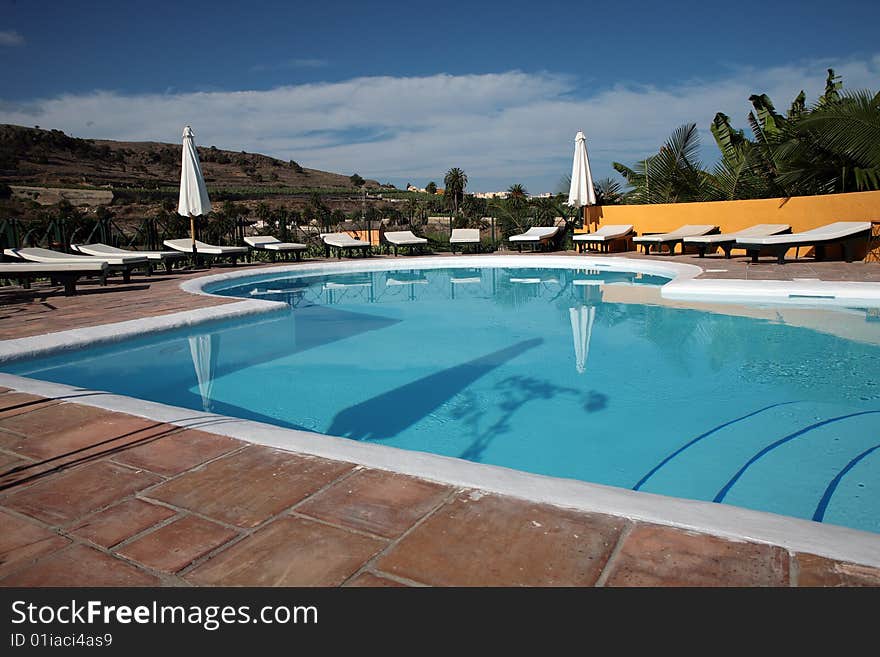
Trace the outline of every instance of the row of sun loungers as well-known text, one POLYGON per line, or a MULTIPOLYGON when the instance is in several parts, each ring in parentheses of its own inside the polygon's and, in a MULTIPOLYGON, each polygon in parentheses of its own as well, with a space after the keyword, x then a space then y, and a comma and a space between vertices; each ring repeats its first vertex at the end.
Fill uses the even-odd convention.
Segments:
MULTIPOLYGON (((728 259, 733 248, 745 249, 752 262, 757 262, 760 253, 770 251, 781 265, 789 249, 812 247, 818 260, 823 259, 827 245, 841 245, 846 262, 852 262, 857 247, 871 235, 871 222, 836 222, 832 224, 794 234, 788 224, 760 224, 736 232, 722 233, 715 225, 684 225, 674 231, 636 236, 631 225, 606 225, 594 232, 575 235, 573 241, 580 251, 589 246, 607 252, 614 241, 630 239, 648 254, 652 247, 660 251, 665 246, 671 255, 677 245, 696 248, 701 257, 720 248, 728 259)), ((164 240, 170 251, 130 251, 104 244, 70 245, 78 254, 68 254, 41 248, 6 248, 4 254, 25 261, 29 264, 0 264, 0 277, 22 281, 26 287, 35 278, 45 277, 64 285, 65 294, 74 294, 76 282, 82 277, 97 276, 104 285, 109 274, 120 273, 125 283, 130 282, 131 271, 142 269, 149 277, 154 264, 163 264, 170 273, 173 262, 192 253, 193 241, 189 239, 164 240)), ((252 249, 268 252, 272 261, 278 253, 293 254, 297 261, 308 247, 304 244, 283 242, 271 236, 244 237, 248 247, 221 246, 195 241, 196 251, 201 255, 231 259, 233 264, 252 249)), ((337 254, 359 250, 368 255, 371 244, 344 233, 321 234, 328 258, 334 248, 337 254)), ((541 246, 558 238, 562 227, 533 227, 524 233, 508 238, 511 244, 541 246)), ((422 249, 429 241, 408 231, 394 231, 383 234, 397 256, 398 248, 422 249)), ((453 229, 450 241, 452 249, 470 244, 479 250, 480 234, 478 229, 453 229)))

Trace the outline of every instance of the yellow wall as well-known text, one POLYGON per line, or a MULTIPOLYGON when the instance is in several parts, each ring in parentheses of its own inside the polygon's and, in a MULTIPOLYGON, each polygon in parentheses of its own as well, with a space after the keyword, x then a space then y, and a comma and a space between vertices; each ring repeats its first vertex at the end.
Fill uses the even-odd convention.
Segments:
POLYGON ((369 230, 354 230, 346 231, 352 238, 364 241, 368 241, 371 245, 376 246, 380 244, 380 231, 376 228, 369 230))
POLYGON ((732 232, 757 224, 770 223, 791 225, 793 232, 799 232, 837 221, 859 221, 880 220, 880 191, 873 191, 818 196, 729 201, 666 204, 601 206, 587 208, 587 216, 592 225, 591 230, 603 225, 632 224, 639 235, 648 232, 667 232, 685 224, 717 224, 723 232, 732 232))

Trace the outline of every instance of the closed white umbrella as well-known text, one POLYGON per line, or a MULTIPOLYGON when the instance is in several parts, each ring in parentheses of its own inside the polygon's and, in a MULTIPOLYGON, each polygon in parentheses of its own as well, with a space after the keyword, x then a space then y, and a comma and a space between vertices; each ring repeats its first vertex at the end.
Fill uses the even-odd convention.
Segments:
POLYGON ((190 218, 193 256, 196 259, 196 250, 194 217, 208 214, 212 208, 202 173, 196 148, 194 142, 194 134, 190 126, 186 125, 183 131, 182 166, 178 210, 179 215, 190 218))
POLYGON ((595 306, 582 306, 569 309, 574 345, 576 368, 577 372, 581 374, 585 372, 589 349, 590 341, 596 310, 595 306))
POLYGON ((586 138, 583 132, 579 131, 576 136, 575 143, 575 149, 572 170, 568 205, 578 208, 584 207, 584 218, 586 224, 586 206, 597 204, 586 146, 586 138))

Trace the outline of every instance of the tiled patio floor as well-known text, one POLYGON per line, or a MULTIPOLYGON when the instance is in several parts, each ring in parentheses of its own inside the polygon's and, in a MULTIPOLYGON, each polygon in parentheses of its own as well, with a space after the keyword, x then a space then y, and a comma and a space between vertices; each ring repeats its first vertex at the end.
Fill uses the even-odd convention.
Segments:
MULTIPOLYGON (((622 586, 693 585, 774 586, 880 586, 880 569, 845 563, 769 545, 735 541, 621 518, 560 508, 241 442, 230 438, 56 400, 0 389, 0 586, 237 585, 406 586, 432 585, 622 586)), ((181 279, 204 271, 118 285, 68 298, 48 292, 0 291, 0 340, 181 310, 224 301, 191 296, 176 289, 181 279)), ((880 265, 796 262, 783 268, 786 276, 848 279, 858 269, 860 280, 880 280, 880 265), (812 276, 796 269, 812 268, 812 276)), ((719 260, 716 268, 740 266, 757 275, 756 267, 719 260)), ((770 273, 783 270, 767 264, 770 273)))
POLYGON ((761 544, 740 542, 604 515, 575 511, 265 447, 61 401, 53 403, 7 390, 0 394, 0 529, 0 586, 101 585, 420 586, 592 586, 723 585, 746 586, 880 585, 880 570, 761 544))

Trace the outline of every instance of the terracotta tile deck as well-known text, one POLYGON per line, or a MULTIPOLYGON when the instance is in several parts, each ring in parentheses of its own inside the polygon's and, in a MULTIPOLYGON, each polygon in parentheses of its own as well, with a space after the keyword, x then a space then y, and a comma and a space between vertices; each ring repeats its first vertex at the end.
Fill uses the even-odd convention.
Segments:
MULTIPOLYGON (((794 552, 775 546, 731 540, 609 516, 564 509, 250 444, 207 433, 0 389, 0 586, 316 585, 323 586, 525 585, 558 586, 880 586, 880 569, 794 552)), ((0 291, 0 339, 178 311, 225 301, 191 296, 176 289, 185 274, 133 281, 130 286, 112 285, 68 299, 46 288, 35 291, 0 291)), ((837 279, 880 280, 880 265, 802 262, 777 267, 706 258, 700 264, 759 279, 764 275, 837 279)))
MULTIPOLYGON (((468 489, 461 489, 398 474, 242 443, 208 433, 172 428, 145 445, 116 447, 99 433, 88 461, 67 460, 57 469, 44 469, 33 459, 0 470, 0 586, 153 586, 157 585, 420 586, 880 586, 880 569, 792 552, 775 546, 731 540, 594 513, 579 512, 468 489), (173 454, 183 455, 177 467, 169 467, 173 454), (21 478, 22 470, 39 472, 34 478, 21 478)), ((60 445, 83 449, 82 429, 73 427, 55 432, 60 445)), ((110 414, 120 433, 138 418, 110 414)), ((0 428, 19 419, 0 419, 0 428)))

